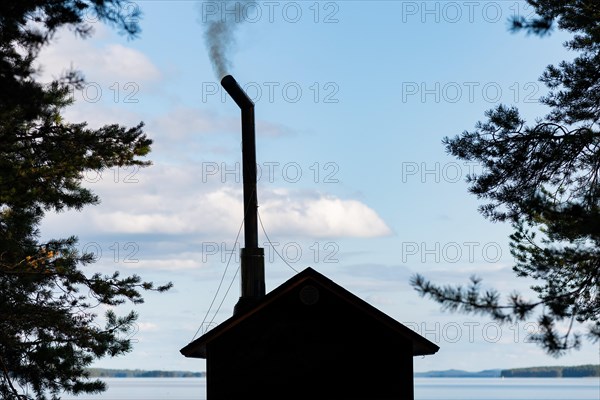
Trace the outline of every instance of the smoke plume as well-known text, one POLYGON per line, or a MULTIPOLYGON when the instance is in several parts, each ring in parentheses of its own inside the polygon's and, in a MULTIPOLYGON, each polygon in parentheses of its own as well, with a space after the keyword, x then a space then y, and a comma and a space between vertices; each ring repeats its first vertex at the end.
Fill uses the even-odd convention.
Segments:
POLYGON ((237 1, 205 1, 202 6, 202 21, 205 26, 205 31, 204 35, 211 62, 216 75, 219 80, 229 72, 231 68, 230 51, 232 46, 235 42, 235 37, 234 33, 238 25, 243 22, 243 11, 244 4, 250 0, 237 1))

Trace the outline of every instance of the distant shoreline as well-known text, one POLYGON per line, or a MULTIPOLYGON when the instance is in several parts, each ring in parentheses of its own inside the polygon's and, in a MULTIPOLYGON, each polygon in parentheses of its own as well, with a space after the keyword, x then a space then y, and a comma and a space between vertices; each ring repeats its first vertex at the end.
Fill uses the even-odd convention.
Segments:
POLYGON ((569 366, 547 366, 509 369, 494 369, 475 372, 471 372, 459 370, 432 371, 414 374, 415 377, 440 378, 448 377, 465 378, 559 378, 599 377, 600 377, 600 365, 586 364, 587 365, 569 366))
MULTIPOLYGON (((495 369, 472 372, 461 370, 450 370, 421 372, 414 372, 414 378, 569 378, 592 377, 600 377, 600 365, 586 364, 588 365, 568 366, 550 366, 507 369, 495 369)), ((117 369, 89 368, 91 378, 201 378, 206 376, 206 372, 148 370, 130 369, 117 369)))
POLYGON ((95 378, 194 378, 205 377, 205 372, 181 371, 150 370, 130 369, 115 369, 95 368, 91 368, 88 370, 90 373, 90 377, 95 378))

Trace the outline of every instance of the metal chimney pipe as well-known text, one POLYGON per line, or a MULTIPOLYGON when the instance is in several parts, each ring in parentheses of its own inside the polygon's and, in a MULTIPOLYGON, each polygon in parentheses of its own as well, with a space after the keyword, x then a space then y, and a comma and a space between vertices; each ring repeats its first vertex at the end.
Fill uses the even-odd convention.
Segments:
POLYGON ((231 75, 227 75, 220 80, 222 86, 241 109, 242 149, 244 216, 245 247, 241 249, 241 296, 235 307, 234 313, 238 313, 265 295, 264 262, 264 249, 258 247, 257 192, 257 182, 254 103, 243 90, 231 75))

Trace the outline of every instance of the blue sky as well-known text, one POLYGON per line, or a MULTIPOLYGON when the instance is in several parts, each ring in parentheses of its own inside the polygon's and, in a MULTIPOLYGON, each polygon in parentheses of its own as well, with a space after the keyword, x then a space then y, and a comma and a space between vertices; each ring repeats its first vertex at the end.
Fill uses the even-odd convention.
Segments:
MULTIPOLYGON (((484 278, 483 283, 507 292, 526 289, 531 282, 518 279, 511 272, 512 261, 508 248, 509 226, 490 223, 477 213, 478 200, 468 193, 464 175, 480 168, 446 156, 441 139, 473 128, 485 111, 500 103, 517 105, 529 120, 545 112, 536 100, 546 90, 537 79, 546 65, 572 57, 561 47, 567 36, 558 31, 546 39, 507 32, 507 20, 511 15, 532 13, 524 1, 443 2, 377 1, 271 2, 245 3, 230 52, 230 72, 255 100, 257 124, 257 161, 262 172, 258 187, 260 214, 266 233, 259 231, 259 242, 265 249, 268 292, 309 265, 440 346, 438 354, 414 360, 415 371, 452 368, 472 370, 597 362, 597 347, 586 343, 582 349, 556 360, 528 341, 526 335, 537 332, 535 321, 501 327, 487 319, 443 312, 436 303, 419 297, 407 281, 417 271, 439 283, 466 283, 472 273, 484 278)), ((154 143, 151 168, 111 170, 86 176, 86 185, 95 190, 103 203, 79 211, 47 216, 42 227, 42 237, 79 236, 81 248, 100 255, 92 269, 108 273, 138 274, 157 283, 174 282, 175 288, 166 294, 146 294, 146 303, 134 309, 140 313, 133 352, 125 356, 97 361, 96 367, 205 370, 204 360, 183 358, 178 350, 207 328, 228 318, 239 295, 238 255, 243 233, 234 244, 242 219, 241 159, 239 109, 223 92, 212 68, 203 36, 209 10, 221 10, 225 3, 161 0, 130 2, 127 7, 142 9, 141 37, 130 41, 92 19, 97 34, 89 40, 75 39, 69 31, 61 31, 41 56, 40 79, 46 80, 72 65, 85 73, 87 89, 73 93, 76 102, 65 114, 73 122, 86 121, 94 127, 109 123, 133 125, 143 120, 154 143)))

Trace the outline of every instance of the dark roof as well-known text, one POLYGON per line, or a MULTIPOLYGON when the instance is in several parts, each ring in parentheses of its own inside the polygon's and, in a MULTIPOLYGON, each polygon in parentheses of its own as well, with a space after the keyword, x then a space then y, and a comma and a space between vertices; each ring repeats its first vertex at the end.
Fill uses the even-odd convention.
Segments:
POLYGON ((312 268, 308 267, 265 295, 259 304, 244 312, 234 315, 183 348, 179 351, 186 357, 199 358, 206 358, 206 346, 213 340, 229 330, 233 329, 241 322, 264 310, 269 305, 276 301, 283 295, 295 288, 310 281, 328 290, 355 308, 357 312, 363 312, 375 320, 383 324, 402 337, 411 341, 413 345, 413 356, 428 355, 433 354, 440 350, 438 346, 353 294, 312 268))

